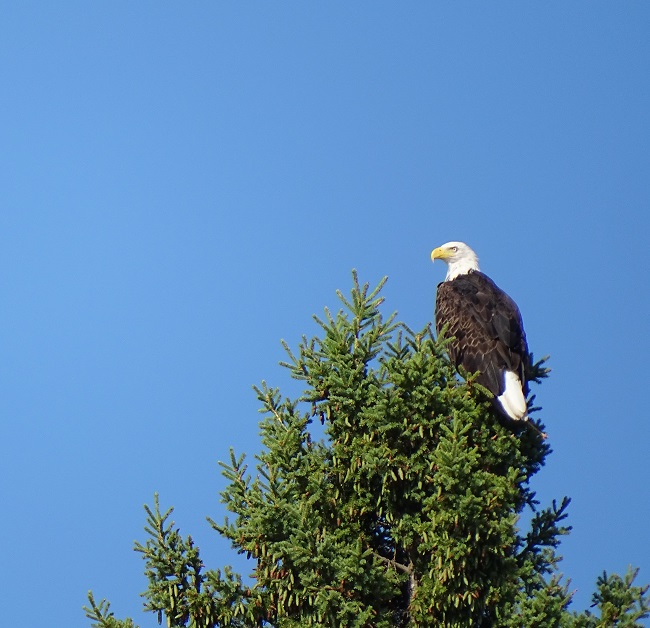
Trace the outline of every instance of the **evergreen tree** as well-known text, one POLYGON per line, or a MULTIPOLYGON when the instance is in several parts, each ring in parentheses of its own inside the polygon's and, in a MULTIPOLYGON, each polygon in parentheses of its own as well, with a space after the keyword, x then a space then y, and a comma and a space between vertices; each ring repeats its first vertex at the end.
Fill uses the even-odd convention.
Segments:
MULTIPOLYGON (((339 294, 344 307, 334 316, 326 309, 319 337, 303 338, 295 354, 286 346, 290 375, 304 382, 305 392, 299 400, 290 400, 263 383, 256 391, 266 417, 260 423, 263 447, 253 473, 243 457, 231 452, 229 463, 221 463, 228 485, 221 497, 234 519, 210 525, 253 562, 252 580, 245 580, 230 569, 206 571, 191 537, 183 538, 170 517, 172 510, 160 511, 158 496, 147 511, 146 542, 135 547, 143 556, 149 581, 145 605, 170 627, 271 626, 282 628, 317 626, 390 628, 411 626, 506 627, 555 627, 640 626, 638 620, 648 616, 648 587, 633 586, 635 572, 600 579, 593 603, 599 614, 569 612, 570 595, 557 570, 559 538, 567 533, 567 497, 540 510, 530 483, 550 452, 540 421, 509 425, 494 412, 488 394, 470 373, 461 381, 445 355, 445 343, 434 339, 428 327, 417 333, 381 312, 380 285, 372 291, 358 283, 356 273, 350 300, 339 294), (521 515, 529 508, 534 512, 524 532, 521 515), (323 424, 323 438, 314 436, 316 422, 323 424)), ((134 622, 115 619, 106 601, 96 603, 91 593, 86 611, 94 627, 130 628, 134 622)), ((532 367, 531 378, 539 381, 548 371, 540 361, 532 367)))

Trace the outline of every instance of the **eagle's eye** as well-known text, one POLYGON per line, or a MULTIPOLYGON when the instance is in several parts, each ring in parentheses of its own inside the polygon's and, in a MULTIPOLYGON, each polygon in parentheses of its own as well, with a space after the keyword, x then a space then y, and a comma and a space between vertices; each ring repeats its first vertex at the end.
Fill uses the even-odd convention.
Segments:
POLYGON ((458 251, 458 247, 457 246, 453 246, 452 248, 451 246, 451 249, 453 252, 457 252, 458 251))

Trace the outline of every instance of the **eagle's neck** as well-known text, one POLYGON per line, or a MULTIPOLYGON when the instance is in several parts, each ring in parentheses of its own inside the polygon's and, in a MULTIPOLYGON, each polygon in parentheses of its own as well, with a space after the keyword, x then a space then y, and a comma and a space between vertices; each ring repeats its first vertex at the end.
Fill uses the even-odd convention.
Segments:
POLYGON ((479 271, 478 259, 474 256, 452 261, 449 262, 447 272, 445 279, 446 281, 450 281, 458 277, 458 276, 467 274, 472 271, 479 271))

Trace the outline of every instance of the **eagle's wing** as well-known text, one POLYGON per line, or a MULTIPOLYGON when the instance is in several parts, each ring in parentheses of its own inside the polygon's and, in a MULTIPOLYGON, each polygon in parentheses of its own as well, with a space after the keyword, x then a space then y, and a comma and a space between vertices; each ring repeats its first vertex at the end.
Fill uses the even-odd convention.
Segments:
POLYGON ((521 381, 525 382, 523 370, 528 351, 520 313, 515 303, 487 277, 479 272, 473 272, 450 281, 443 282, 439 285, 436 300, 436 329, 439 334, 446 325, 446 336, 454 337, 449 346, 450 357, 454 363, 469 372, 481 372, 476 380, 498 396, 504 392, 504 371, 512 371, 518 374, 521 381))

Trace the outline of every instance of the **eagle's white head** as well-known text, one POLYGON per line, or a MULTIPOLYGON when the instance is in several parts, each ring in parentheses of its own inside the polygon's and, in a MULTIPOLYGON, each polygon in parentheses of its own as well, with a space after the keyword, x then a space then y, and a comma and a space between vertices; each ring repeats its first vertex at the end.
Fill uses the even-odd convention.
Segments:
POLYGON ((449 242, 434 249, 431 253, 432 262, 439 258, 446 263, 448 268, 445 280, 447 281, 452 280, 458 276, 473 270, 479 271, 478 258, 475 252, 466 244, 462 242, 449 242))

